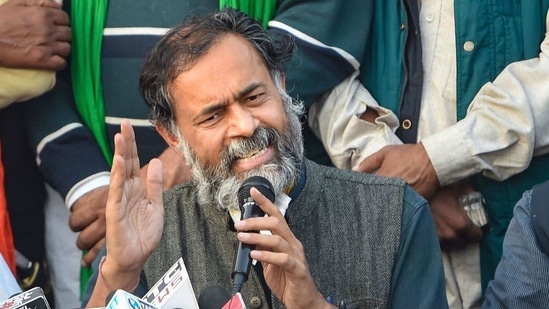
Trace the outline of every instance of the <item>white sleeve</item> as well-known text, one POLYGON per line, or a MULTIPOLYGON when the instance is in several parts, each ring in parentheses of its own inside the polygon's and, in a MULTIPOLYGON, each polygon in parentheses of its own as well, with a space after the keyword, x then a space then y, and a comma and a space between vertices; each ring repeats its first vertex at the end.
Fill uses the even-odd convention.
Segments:
POLYGON ((309 125, 315 133, 322 141, 334 165, 339 168, 350 169, 369 155, 390 144, 402 144, 400 140, 394 133, 399 124, 397 116, 389 110, 378 105, 371 95, 357 79, 358 71, 341 83, 310 107, 308 117, 309 125), (363 120, 359 118, 368 108, 375 110, 379 115, 373 123, 363 120))
MULTIPOLYGON (((502 71, 492 83, 485 84, 479 91, 468 108, 466 117, 455 125, 421 140, 436 171, 442 186, 482 171, 485 176, 498 180, 504 180, 528 168, 532 156, 549 153, 549 33, 545 34, 539 57, 510 64, 502 71)), ((549 16, 547 14, 546 29, 549 29, 549 16)))
POLYGON ((90 192, 101 187, 108 186, 110 183, 110 172, 101 172, 90 176, 82 180, 73 186, 67 194, 65 198, 65 204, 70 210, 76 201, 85 194, 90 192))

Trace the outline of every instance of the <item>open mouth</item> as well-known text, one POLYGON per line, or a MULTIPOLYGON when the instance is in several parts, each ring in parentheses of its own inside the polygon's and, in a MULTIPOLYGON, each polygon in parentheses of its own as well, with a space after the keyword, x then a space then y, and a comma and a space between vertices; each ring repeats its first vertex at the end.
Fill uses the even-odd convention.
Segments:
POLYGON ((267 148, 263 148, 265 149, 255 151, 250 153, 247 157, 244 157, 237 159, 237 162, 241 163, 245 163, 255 159, 256 158, 264 154, 267 150, 267 148))

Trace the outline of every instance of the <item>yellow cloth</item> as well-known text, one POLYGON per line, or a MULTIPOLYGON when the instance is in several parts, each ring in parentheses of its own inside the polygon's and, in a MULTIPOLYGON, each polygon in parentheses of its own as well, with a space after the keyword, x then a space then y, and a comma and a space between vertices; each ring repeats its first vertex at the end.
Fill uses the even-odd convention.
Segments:
POLYGON ((51 89, 54 85, 56 80, 54 71, 37 70, 27 69, 16 69, 0 67, 0 95, 0 109, 14 102, 21 102, 37 96, 51 89))

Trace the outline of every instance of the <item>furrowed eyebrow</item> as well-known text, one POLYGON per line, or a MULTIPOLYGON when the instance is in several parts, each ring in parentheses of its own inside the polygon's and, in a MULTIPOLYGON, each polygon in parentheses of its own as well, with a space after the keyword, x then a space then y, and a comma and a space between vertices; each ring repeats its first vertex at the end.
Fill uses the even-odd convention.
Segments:
MULTIPOLYGON (((193 120, 202 116, 210 114, 220 110, 227 106, 227 102, 220 102, 208 106, 202 110, 199 114, 194 117, 193 116, 193 120)), ((239 92, 234 98, 237 101, 244 97, 248 95, 256 89, 260 87, 264 86, 264 84, 260 82, 256 82, 249 85, 239 92)))
POLYGON ((260 87, 264 86, 264 84, 260 82, 256 82, 249 85, 239 92, 237 96, 234 99, 238 101, 239 100, 243 97, 245 97, 256 89, 260 87))

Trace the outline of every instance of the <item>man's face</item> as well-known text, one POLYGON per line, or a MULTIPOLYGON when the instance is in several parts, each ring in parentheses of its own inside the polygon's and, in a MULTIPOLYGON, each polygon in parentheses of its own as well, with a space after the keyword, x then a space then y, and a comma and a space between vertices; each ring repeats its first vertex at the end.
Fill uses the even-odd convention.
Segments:
POLYGON ((298 172, 295 162, 301 140, 299 119, 294 114, 289 119, 284 107, 281 96, 259 54, 243 39, 235 36, 227 36, 215 45, 189 70, 182 73, 175 79, 171 91, 175 104, 175 117, 181 136, 176 140, 180 151, 184 152, 193 169, 193 176, 198 183, 203 202, 212 202, 212 198, 217 200, 222 207, 236 207, 236 192, 241 182, 252 175, 261 175, 273 182, 274 191, 280 191, 292 181, 298 172))

